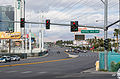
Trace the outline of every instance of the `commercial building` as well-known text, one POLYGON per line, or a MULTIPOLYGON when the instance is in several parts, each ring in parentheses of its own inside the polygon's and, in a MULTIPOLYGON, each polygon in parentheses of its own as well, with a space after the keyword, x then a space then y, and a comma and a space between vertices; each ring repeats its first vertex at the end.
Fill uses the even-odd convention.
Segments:
MULTIPOLYGON (((0 6, 0 20, 14 21, 14 7, 13 7, 10 5, 6 6, 0 6)), ((0 24, 0 31, 8 31, 9 30, 14 31, 14 23, 2 22, 0 24)))

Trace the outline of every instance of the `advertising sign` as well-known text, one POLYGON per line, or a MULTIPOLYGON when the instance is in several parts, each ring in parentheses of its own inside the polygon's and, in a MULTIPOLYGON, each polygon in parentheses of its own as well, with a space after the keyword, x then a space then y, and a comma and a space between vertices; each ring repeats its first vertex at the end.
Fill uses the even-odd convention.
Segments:
POLYGON ((21 37, 21 33, 19 32, 5 33, 7 32, 0 32, 0 39, 20 39, 21 37))

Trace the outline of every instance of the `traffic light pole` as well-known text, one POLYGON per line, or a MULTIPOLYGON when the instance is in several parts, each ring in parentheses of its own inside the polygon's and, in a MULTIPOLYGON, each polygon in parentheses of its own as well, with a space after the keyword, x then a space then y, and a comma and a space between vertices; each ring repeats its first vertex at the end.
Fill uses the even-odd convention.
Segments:
MULTIPOLYGON (((104 27, 91 26, 82 25, 78 25, 78 27, 82 27, 93 28, 104 29, 104 27)), ((50 25, 54 25, 65 26, 72 26, 69 24, 64 24, 54 23, 50 23, 50 25)), ((24 23, 33 24, 45 24, 47 23, 39 22, 26 22, 24 23)), ((15 23, 13 22, 17 23, 20 23, 20 21, 1 21, 0 19, 0 22, 8 22, 12 23, 10 22, 15 23)))
MULTIPOLYGON (((108 17, 108 0, 105 0, 104 3, 104 39, 107 39, 107 30, 109 30, 105 27, 107 27, 108 17)), ((107 54, 108 56, 108 52, 105 48, 105 52, 104 56, 105 62, 104 61, 105 66, 105 70, 109 69, 108 68, 107 63, 108 62, 107 59, 108 61, 107 56, 108 58, 107 54)))

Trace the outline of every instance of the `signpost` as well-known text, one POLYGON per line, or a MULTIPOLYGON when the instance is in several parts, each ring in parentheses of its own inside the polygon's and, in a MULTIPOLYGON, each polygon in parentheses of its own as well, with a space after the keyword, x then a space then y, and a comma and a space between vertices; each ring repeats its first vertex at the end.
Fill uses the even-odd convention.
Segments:
POLYGON ((100 33, 100 30, 81 30, 81 33, 100 33))

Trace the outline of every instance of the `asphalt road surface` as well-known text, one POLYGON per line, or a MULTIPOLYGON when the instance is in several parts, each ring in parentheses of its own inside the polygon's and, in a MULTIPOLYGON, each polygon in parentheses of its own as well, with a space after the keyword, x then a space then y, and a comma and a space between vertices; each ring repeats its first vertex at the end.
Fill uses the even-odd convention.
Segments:
POLYGON ((84 73, 80 73, 83 71, 90 68, 95 67, 95 63, 98 58, 98 54, 89 52, 85 53, 78 53, 79 57, 75 58, 69 58, 67 54, 65 52, 64 54, 65 48, 56 47, 52 47, 51 49, 50 47, 49 55, 45 57, 31 58, 26 59, 19 61, 4 63, 0 63, 0 79, 113 79, 115 78, 110 75, 104 74, 100 74, 84 73), (58 49, 60 52, 60 54, 57 54, 58 49))

